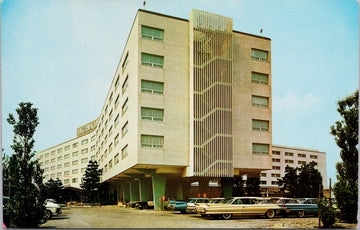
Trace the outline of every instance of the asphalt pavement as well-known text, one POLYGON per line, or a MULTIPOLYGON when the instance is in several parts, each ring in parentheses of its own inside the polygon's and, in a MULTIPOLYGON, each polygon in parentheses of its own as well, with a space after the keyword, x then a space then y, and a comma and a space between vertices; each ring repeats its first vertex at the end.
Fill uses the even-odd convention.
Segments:
MULTIPOLYGON (((318 228, 318 217, 308 217, 302 218, 290 217, 286 218, 280 217, 276 217, 272 219, 267 219, 264 217, 245 217, 235 218, 228 220, 205 218, 197 214, 180 214, 180 212, 172 211, 142 210, 115 206, 104 206, 100 207, 67 207, 62 209, 62 214, 49 220, 44 224, 39 227, 44 228, 128 228, 318 228)), ((348 226, 348 228, 356 228, 356 225, 348 226)))

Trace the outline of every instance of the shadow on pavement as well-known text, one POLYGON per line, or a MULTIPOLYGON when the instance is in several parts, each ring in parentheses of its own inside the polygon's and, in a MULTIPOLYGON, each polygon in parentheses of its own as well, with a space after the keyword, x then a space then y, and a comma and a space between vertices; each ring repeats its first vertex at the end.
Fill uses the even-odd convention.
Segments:
POLYGON ((40 228, 46 228, 53 229, 57 227, 55 226, 41 226, 40 224, 40 228))
POLYGON ((69 217, 67 216, 62 216, 58 217, 54 217, 49 220, 58 220, 69 219, 69 217))

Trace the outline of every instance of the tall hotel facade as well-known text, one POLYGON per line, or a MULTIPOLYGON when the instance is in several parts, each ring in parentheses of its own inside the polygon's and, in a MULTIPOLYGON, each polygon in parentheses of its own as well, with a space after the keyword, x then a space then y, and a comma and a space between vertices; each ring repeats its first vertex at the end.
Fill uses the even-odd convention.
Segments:
POLYGON ((233 30, 231 18, 196 10, 192 11, 188 20, 143 10, 138 10, 126 44, 101 113, 97 119, 77 129, 77 138, 38 153, 37 157, 45 171, 46 179, 60 178, 66 186, 79 188, 82 177, 89 160, 96 160, 103 171, 102 181, 110 184, 110 192, 119 200, 147 201, 154 200, 156 209, 158 202, 158 197, 166 195, 180 199, 188 195, 189 183, 199 182, 200 191, 206 191, 210 180, 220 182, 224 195, 231 195, 232 187, 230 177, 245 175, 258 175, 261 171, 273 169, 272 146, 271 39, 233 30))

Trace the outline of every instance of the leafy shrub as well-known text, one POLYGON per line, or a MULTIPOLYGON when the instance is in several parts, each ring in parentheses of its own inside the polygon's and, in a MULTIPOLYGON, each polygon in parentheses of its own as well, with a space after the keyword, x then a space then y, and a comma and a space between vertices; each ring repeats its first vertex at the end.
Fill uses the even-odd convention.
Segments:
POLYGON ((333 207, 329 207, 329 202, 325 199, 321 199, 319 202, 318 206, 320 210, 320 220, 322 221, 323 225, 323 227, 328 228, 330 228, 335 224, 336 220, 336 213, 334 208, 333 207))

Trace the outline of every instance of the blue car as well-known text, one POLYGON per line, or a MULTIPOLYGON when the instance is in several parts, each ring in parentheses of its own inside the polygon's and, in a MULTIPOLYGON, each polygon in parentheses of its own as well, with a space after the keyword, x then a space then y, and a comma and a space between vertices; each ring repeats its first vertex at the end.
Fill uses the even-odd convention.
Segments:
POLYGON ((316 198, 295 198, 288 202, 281 205, 282 206, 286 208, 280 213, 284 216, 286 216, 290 214, 295 214, 299 217, 301 218, 305 216, 306 215, 315 215, 315 217, 318 213, 318 199, 316 198))
POLYGON ((179 211, 182 213, 186 213, 187 203, 187 201, 178 200, 174 201, 175 200, 170 200, 169 204, 167 208, 170 210, 174 210, 179 211))

